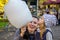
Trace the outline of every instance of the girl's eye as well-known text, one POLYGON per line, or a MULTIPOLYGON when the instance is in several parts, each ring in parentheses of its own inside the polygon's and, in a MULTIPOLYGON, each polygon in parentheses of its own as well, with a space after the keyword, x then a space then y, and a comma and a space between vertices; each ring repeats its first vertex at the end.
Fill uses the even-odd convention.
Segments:
POLYGON ((37 24, 35 21, 34 24, 37 24))
POLYGON ((33 21, 29 22, 32 23, 32 22, 33 21))
POLYGON ((29 23, 32 23, 37 24, 37 22, 30 21, 32 22, 29 23))

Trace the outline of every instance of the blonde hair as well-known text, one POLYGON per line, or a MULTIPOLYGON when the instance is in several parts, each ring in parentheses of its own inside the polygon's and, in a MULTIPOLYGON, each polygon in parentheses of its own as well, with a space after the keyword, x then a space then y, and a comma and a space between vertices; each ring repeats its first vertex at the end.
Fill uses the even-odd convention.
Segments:
POLYGON ((42 17, 44 21, 43 25, 44 26, 42 31, 41 29, 40 35, 41 39, 42 39, 43 35, 46 30, 46 27, 44 17, 42 15, 41 19, 42 17))

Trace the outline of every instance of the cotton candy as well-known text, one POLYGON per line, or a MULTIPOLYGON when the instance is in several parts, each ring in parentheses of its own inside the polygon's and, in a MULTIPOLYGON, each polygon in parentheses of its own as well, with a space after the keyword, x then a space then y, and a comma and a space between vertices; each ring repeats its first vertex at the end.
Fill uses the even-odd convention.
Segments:
POLYGON ((32 16, 30 11, 27 5, 24 1, 18 0, 9 0, 7 4, 5 5, 4 9, 8 19, 11 24, 17 28, 20 28, 25 25, 29 22, 32 21, 32 16))

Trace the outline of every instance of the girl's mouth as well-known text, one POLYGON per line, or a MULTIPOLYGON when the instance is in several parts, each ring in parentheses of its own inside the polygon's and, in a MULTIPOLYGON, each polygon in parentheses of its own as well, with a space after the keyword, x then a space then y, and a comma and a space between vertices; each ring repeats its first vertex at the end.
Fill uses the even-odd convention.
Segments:
POLYGON ((35 26, 31 25, 30 27, 31 29, 35 28, 35 26))

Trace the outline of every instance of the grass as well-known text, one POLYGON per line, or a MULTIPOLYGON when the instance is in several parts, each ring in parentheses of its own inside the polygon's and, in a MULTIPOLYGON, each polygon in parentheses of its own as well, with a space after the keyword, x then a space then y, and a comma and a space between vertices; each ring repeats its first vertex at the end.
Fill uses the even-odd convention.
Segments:
POLYGON ((0 29, 5 28, 5 27, 8 23, 9 22, 1 21, 0 22, 0 29))

